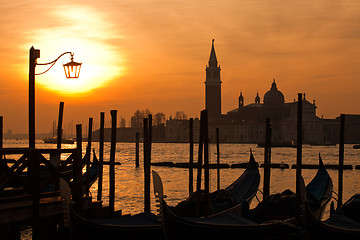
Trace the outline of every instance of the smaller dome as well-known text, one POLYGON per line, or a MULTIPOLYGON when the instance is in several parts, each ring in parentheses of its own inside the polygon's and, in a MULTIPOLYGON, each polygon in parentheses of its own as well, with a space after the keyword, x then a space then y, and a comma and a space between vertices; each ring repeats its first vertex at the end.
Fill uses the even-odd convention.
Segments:
POLYGON ((269 91, 265 93, 264 98, 264 104, 273 105, 283 104, 285 101, 284 96, 281 91, 278 90, 274 78, 271 89, 269 91))

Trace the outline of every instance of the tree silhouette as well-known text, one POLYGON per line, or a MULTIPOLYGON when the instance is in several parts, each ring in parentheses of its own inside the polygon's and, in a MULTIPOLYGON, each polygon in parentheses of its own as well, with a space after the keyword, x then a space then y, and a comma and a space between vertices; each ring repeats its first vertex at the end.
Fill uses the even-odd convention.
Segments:
POLYGON ((187 119, 187 115, 183 112, 185 111, 177 111, 175 115, 174 119, 179 120, 186 120, 187 119))
POLYGON ((135 128, 138 127, 142 127, 143 125, 143 119, 148 117, 151 113, 152 114, 150 110, 147 108, 143 110, 136 110, 134 114, 131 118, 131 127, 135 128))
POLYGON ((160 112, 158 113, 156 113, 153 117, 153 125, 156 126, 164 125, 166 120, 166 115, 164 113, 160 112))

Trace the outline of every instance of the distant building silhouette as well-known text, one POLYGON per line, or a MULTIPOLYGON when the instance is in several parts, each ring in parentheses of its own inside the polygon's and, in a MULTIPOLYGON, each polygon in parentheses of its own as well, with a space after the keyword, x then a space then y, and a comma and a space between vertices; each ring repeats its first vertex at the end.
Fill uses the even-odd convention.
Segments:
POLYGON ((208 111, 208 115, 209 121, 216 120, 220 119, 221 115, 221 89, 220 70, 221 72, 220 66, 218 63, 215 51, 214 44, 214 38, 212 41, 212 46, 209 61, 206 67, 206 71, 205 92, 205 107, 208 111))
MULTIPOLYGON (((270 90, 265 93, 263 99, 263 103, 260 103, 260 98, 258 92, 254 99, 255 101, 247 105, 240 104, 244 102, 244 97, 240 93, 239 107, 227 113, 227 118, 231 123, 245 126, 252 125, 250 126, 259 125, 257 132, 263 132, 266 118, 270 118, 272 124, 273 132, 272 130, 273 141, 277 141, 281 142, 286 141, 294 141, 296 138, 297 106, 297 102, 285 102, 285 98, 282 92, 277 87, 276 80, 273 79, 270 90)), ((304 112, 303 114, 306 125, 316 126, 320 125, 320 120, 316 115, 316 105, 308 102, 304 96, 303 103, 304 112)), ((321 137, 319 131, 314 131, 304 126, 304 135, 315 141, 319 141, 321 137)), ((256 141, 263 142, 264 140, 260 134, 259 137, 250 138, 256 141)))
MULTIPOLYGON (((206 70, 205 93, 205 107, 208 111, 209 125, 209 137, 211 142, 215 142, 216 136, 216 128, 220 129, 220 142, 237 143, 263 143, 265 140, 265 126, 266 118, 270 118, 272 126, 272 143, 285 143, 292 142, 297 139, 297 101, 290 102, 286 102, 284 94, 279 90, 275 79, 273 79, 270 89, 263 95, 262 103, 258 91, 253 102, 245 105, 245 95, 241 90, 238 100, 238 108, 229 111, 225 114, 222 114, 221 101, 221 86, 220 67, 215 53, 214 40, 212 40, 211 52, 206 70)), ((339 142, 339 118, 333 119, 327 119, 316 117, 316 111, 317 107, 314 100, 309 102, 304 93, 303 98, 303 143, 312 144, 334 144, 339 142)), ((189 142, 189 120, 183 119, 173 119, 171 118, 166 121, 166 127, 164 125, 153 127, 153 140, 159 142, 189 142)), ((360 143, 360 115, 350 114, 345 117, 345 143, 360 143)), ((141 127, 142 119, 138 117, 138 119, 131 118, 131 128, 119 128, 117 135, 118 141, 134 141, 136 131, 142 136, 142 129, 141 127)), ((194 121, 194 142, 198 141, 200 122, 197 117, 194 121)), ((111 129, 105 129, 105 140, 109 142, 110 138, 111 129)), ((99 137, 99 132, 95 131, 93 138, 96 142, 99 137)))
MULTIPOLYGON (((227 114, 221 114, 221 93, 220 66, 217 61, 213 39, 212 43, 209 64, 206 68, 205 97, 205 108, 207 108, 209 113, 209 136, 213 141, 215 138, 215 128, 220 128, 220 141, 227 142, 260 143, 265 141, 265 124, 266 118, 270 118, 272 125, 272 141, 276 143, 288 142, 292 142, 297 139, 297 101, 289 102, 285 102, 285 95, 279 90, 275 79, 274 78, 269 90, 264 95, 262 104, 258 92, 253 103, 245 104, 245 98, 242 90, 238 99, 238 108, 228 111, 227 114)), ((311 144, 326 144, 337 143, 339 132, 338 128, 339 124, 337 119, 323 119, 316 116, 316 111, 317 107, 314 99, 312 103, 307 100, 304 92, 303 101, 303 142, 311 144)), ((346 139, 350 142, 360 142, 360 133, 356 137, 353 132, 359 132, 360 124, 360 115, 353 115, 350 122, 345 126, 355 131, 347 131, 348 135, 346 139)))

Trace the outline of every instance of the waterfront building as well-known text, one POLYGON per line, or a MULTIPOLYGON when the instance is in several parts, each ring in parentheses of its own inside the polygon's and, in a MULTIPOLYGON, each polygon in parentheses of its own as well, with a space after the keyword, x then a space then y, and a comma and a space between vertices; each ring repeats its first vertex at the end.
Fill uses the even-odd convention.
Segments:
MULTIPOLYGON (((290 102, 286 102, 284 94, 279 90, 275 79, 274 78, 269 90, 264 94, 262 103, 258 92, 254 99, 254 101, 245 106, 245 98, 242 91, 239 95, 237 108, 229 111, 225 114, 221 114, 221 85, 220 66, 217 59, 215 51, 214 40, 212 42, 209 64, 206 68, 205 95, 205 108, 208 109, 209 117, 209 136, 212 141, 215 139, 215 129, 219 127, 221 142, 260 143, 265 141, 265 126, 266 118, 270 118, 272 126, 272 139, 273 143, 293 142, 296 140, 297 112, 297 101, 290 102)), ((316 116, 316 105, 314 99, 312 103, 307 100, 304 93, 303 102, 303 143, 316 143, 320 144, 325 141, 324 134, 326 122, 316 116)), ((330 125, 334 123, 330 122, 330 125)))
MULTIPOLYGON (((261 98, 258 92, 249 104, 245 104, 246 101, 245 92, 240 92, 238 99, 238 107, 223 114, 221 104, 221 69, 216 55, 214 41, 213 39, 208 64, 206 65, 205 88, 205 107, 208 111, 209 129, 209 138, 210 142, 214 143, 216 139, 216 128, 219 128, 219 138, 221 143, 264 143, 265 139, 265 126, 266 118, 270 118, 272 129, 272 144, 286 144, 291 143, 295 144, 297 137, 297 103, 296 98, 292 101, 287 102, 284 94, 279 90, 278 83, 275 79, 272 80, 270 88, 261 98)), ((339 118, 333 119, 325 119, 316 115, 317 106, 314 100, 308 101, 304 92, 302 101, 303 103, 303 143, 308 144, 323 145, 339 143, 339 118)), ((166 126, 161 126, 153 127, 153 140, 164 142, 189 142, 189 120, 171 119, 166 121, 166 126)), ((345 128, 345 143, 360 143, 360 115, 350 114, 346 115, 345 128)), ((141 119, 132 118, 131 128, 119 130, 117 137, 120 141, 133 141, 136 132, 139 132, 142 136, 141 119)), ((196 118, 193 125, 194 143, 198 142, 200 126, 200 120, 196 118)), ((110 139, 110 130, 107 130, 105 139, 110 139)), ((98 133, 94 133, 94 139, 98 139, 98 133)))
POLYGON ((208 64, 206 67, 206 71, 205 92, 205 107, 208 111, 208 117, 209 121, 219 120, 221 116, 221 89, 220 70, 221 72, 220 66, 218 63, 215 51, 214 44, 214 38, 212 41, 212 46, 208 64))
MULTIPOLYGON (((190 132, 189 120, 183 119, 170 119, 166 121, 166 141, 169 142, 189 142, 190 138, 189 132, 190 132)), ((193 121, 193 140, 196 144, 199 140, 200 124, 200 122, 199 118, 195 118, 193 121)))

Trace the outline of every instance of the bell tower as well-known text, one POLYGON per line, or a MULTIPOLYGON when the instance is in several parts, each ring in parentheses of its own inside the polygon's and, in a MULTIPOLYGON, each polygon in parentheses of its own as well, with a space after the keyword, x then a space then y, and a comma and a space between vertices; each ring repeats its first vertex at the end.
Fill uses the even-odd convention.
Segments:
POLYGON ((244 107, 244 98, 242 94, 242 92, 240 92, 239 101, 239 109, 243 107, 244 107))
POLYGON ((208 111, 208 116, 209 120, 213 120, 220 119, 221 113, 221 90, 220 69, 220 65, 218 63, 214 47, 214 38, 212 41, 212 46, 209 61, 206 67, 206 71, 205 92, 205 107, 208 111))

